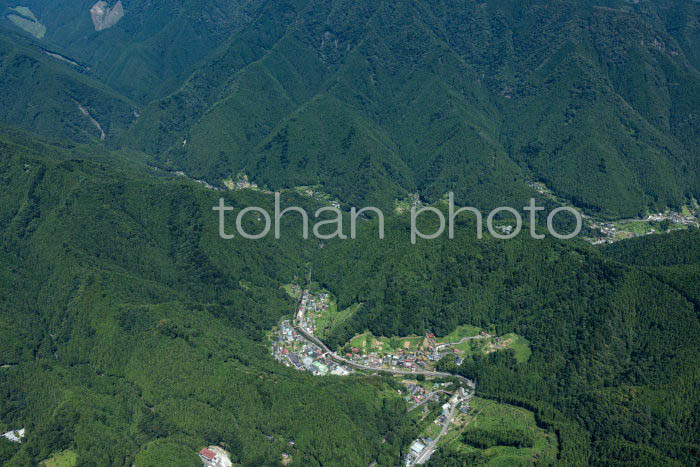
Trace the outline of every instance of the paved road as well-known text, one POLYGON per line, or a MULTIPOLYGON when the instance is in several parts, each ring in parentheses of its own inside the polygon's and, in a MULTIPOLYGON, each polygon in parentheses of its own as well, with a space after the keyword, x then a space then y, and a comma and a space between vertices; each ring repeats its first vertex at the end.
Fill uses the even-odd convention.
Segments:
POLYGON ((418 458, 416 458, 413 465, 417 465, 422 464, 428 461, 437 447, 439 441, 447 432, 454 419, 457 405, 460 402, 456 401, 457 402, 452 403, 446 420, 438 436, 434 439, 432 443, 426 447, 418 458))
POLYGON ((445 347, 449 347, 459 345, 467 341, 472 340, 487 339, 493 337, 489 335, 478 335, 476 336, 470 336, 462 338, 460 341, 453 343, 446 343, 438 344, 436 345, 436 349, 440 349, 445 347))
POLYGON ((411 376, 420 375, 436 377, 455 377, 465 384, 472 388, 475 387, 474 382, 462 376, 444 372, 421 370, 412 371, 389 368, 377 368, 356 363, 346 359, 331 351, 324 343, 301 327, 294 325, 293 327, 304 337, 318 346, 322 349, 335 361, 349 366, 355 368, 367 371, 382 372, 398 375, 407 375, 411 376))
MULTIPOLYGON (((292 324, 294 329, 307 339, 318 346, 333 360, 351 367, 362 370, 376 372, 383 372, 398 375, 405 375, 414 376, 420 374, 427 376, 440 377, 455 377, 468 386, 473 390, 471 394, 466 400, 470 400, 476 385, 473 381, 459 375, 444 372, 421 370, 412 371, 388 368, 376 368, 356 363, 338 355, 330 350, 322 341, 299 326, 292 324)), ((444 423, 440 433, 433 441, 430 445, 426 447, 419 457, 414 461, 413 465, 423 464, 428 461, 437 448, 439 440, 448 432, 450 426, 454 420, 456 408, 462 399, 452 403, 445 423, 444 423)), ((411 409, 415 408, 428 401, 429 397, 426 400, 411 409)), ((461 342, 470 338, 464 338, 461 342)), ((472 338, 481 336, 472 336, 472 338)), ((431 395, 436 393, 442 391, 437 391, 431 395)))

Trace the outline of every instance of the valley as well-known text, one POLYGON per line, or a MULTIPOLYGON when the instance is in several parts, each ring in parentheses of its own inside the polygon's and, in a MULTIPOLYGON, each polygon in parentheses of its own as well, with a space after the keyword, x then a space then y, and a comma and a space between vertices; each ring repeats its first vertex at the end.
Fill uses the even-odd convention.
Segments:
MULTIPOLYGON (((585 225, 589 232, 583 237, 594 245, 609 244, 619 241, 640 236, 661 233, 669 233, 673 231, 689 229, 700 229, 700 206, 695 198, 687 201, 679 212, 668 209, 662 212, 649 214, 645 217, 618 219, 604 218, 597 216, 588 215, 579 208, 577 208, 582 214, 585 225)), ((539 194, 561 205, 571 205, 571 203, 558 196, 540 182, 529 182, 529 186, 536 190, 539 194)))
POLYGON ((484 0, 479 2, 322 0, 85 0, 0 0, 0 435, 0 464, 4 467, 156 467, 299 466, 308 467, 619 466, 624 465, 694 467, 700 462, 700 79, 700 2, 692 0, 484 0), (264 216, 294 206, 274 223, 276 233, 255 239, 239 234, 264 229, 264 216), (581 214, 581 232, 573 238, 545 234, 577 231, 581 214), (376 207, 356 216, 353 207, 376 207))
MULTIPOLYGON (((322 377, 328 375, 341 376, 386 373, 401 381, 403 389, 396 389, 399 395, 405 394, 409 412, 419 409, 421 424, 425 426, 422 436, 413 441, 403 461, 406 466, 426 464, 445 437, 458 444, 467 425, 477 418, 476 410, 469 405, 477 389, 477 384, 454 373, 455 367, 461 365, 463 352, 471 353, 472 342, 485 341, 477 350, 485 354, 510 347, 514 341, 524 340, 517 335, 494 337, 471 326, 462 326, 439 340, 430 331, 423 337, 378 339, 368 333, 356 337, 346 344, 341 354, 330 349, 319 339, 325 329, 322 324, 319 332, 319 323, 334 322, 326 316, 338 314, 336 301, 326 292, 315 293, 291 284, 284 289, 299 302, 293 318, 283 320, 269 335, 274 358, 284 365, 322 377), (431 425, 431 415, 439 405, 442 411, 431 425)), ((522 363, 526 362, 531 352, 525 342, 523 351, 516 351, 516 358, 522 363)), ((480 410, 478 416, 488 416, 480 410)))

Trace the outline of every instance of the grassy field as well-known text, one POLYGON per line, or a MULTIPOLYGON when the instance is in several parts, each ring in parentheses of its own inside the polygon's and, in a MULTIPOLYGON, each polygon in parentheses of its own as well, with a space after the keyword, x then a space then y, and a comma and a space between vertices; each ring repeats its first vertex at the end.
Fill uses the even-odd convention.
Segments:
POLYGON ((524 363, 528 361, 532 353, 528 340, 514 333, 510 333, 502 336, 500 342, 492 341, 482 349, 486 353, 490 353, 496 351, 508 349, 513 349, 515 352, 515 358, 520 363, 524 363))
MULTIPOLYGON (((660 229, 658 225, 645 221, 637 221, 621 222, 616 224, 618 231, 618 237, 623 238, 627 238, 630 234, 642 236, 651 232, 656 233, 660 233, 660 229)), ((685 230, 687 227, 682 224, 676 224, 672 223, 668 226, 670 230, 685 230)), ((692 215, 685 205, 682 211, 684 215, 692 215)))
POLYGON ((512 348, 515 352, 516 360, 520 363, 526 363, 529 359, 532 353, 529 342, 527 339, 514 333, 503 335, 503 340, 507 342, 511 342, 508 346, 508 348, 512 348))
POLYGON ((362 304, 357 304, 340 311, 338 309, 337 303, 332 297, 329 301, 328 310, 317 317, 316 321, 317 329, 316 333, 322 338, 328 336, 335 329, 354 315, 362 304))
POLYGON ((529 448, 519 448, 507 446, 494 446, 487 449, 478 449, 461 441, 462 437, 451 436, 445 440, 449 441, 452 447, 464 452, 480 452, 487 460, 487 466, 528 466, 536 462, 544 464, 550 464, 556 461, 558 449, 556 435, 537 427, 533 413, 525 409, 476 397, 472 401, 473 413, 475 418, 466 426, 465 430, 484 430, 490 432, 497 432, 502 429, 508 429, 517 430, 528 434, 534 438, 534 445, 529 448))
MULTIPOLYGON (((495 342, 494 338, 468 340, 452 347, 462 351, 462 358, 479 352, 486 353, 507 349, 509 348, 514 350, 516 359, 519 363, 524 363, 528 361, 532 353, 529 343, 525 338, 514 333, 502 335, 500 343, 495 342)), ((461 326, 447 336, 438 339, 438 343, 459 342, 462 338, 476 336, 481 332, 481 328, 465 325, 467 326, 461 326)))
POLYGON ((50 458, 44 461, 39 465, 42 467, 72 467, 77 466, 77 454, 71 450, 67 450, 56 454, 50 458))
POLYGON ((629 222, 621 223, 616 224, 619 231, 630 232, 639 235, 644 235, 653 230, 658 230, 653 227, 650 222, 644 221, 633 221, 629 222))
MULTIPOLYGON (((478 353, 489 353, 501 350, 514 349, 516 359, 520 364, 528 361, 532 353, 528 340, 514 333, 501 336, 501 341, 497 343, 493 338, 469 340, 450 348, 461 350, 461 356, 465 357, 478 353)), ((394 353, 401 349, 405 351, 412 351, 419 350, 424 341, 424 337, 420 336, 398 337, 377 337, 368 332, 353 337, 349 343, 349 347, 355 347, 366 353, 375 352, 380 355, 394 353)), ((475 327, 467 326, 461 326, 452 333, 438 340, 439 343, 448 342, 457 342, 462 338, 477 335, 481 330, 475 327)), ((323 331, 327 318, 323 317, 317 320, 319 335, 323 335, 323 331)), ((348 319, 352 314, 353 310, 347 310, 336 314, 342 317, 336 319, 348 319)))
POLYGON ((491 340, 489 338, 484 340, 469 340, 462 343, 451 348, 462 351, 462 354, 459 354, 463 357, 477 353, 482 352, 487 348, 488 344, 491 340))
POLYGON ((443 337, 436 338, 437 343, 453 343, 458 341, 465 337, 470 337, 478 335, 483 330, 480 328, 475 326, 467 325, 461 325, 449 334, 443 337))
POLYGON ((349 346, 356 347, 366 353, 376 352, 382 354, 392 353, 402 349, 405 351, 412 351, 416 350, 422 345, 424 338, 420 336, 398 337, 386 338, 388 337, 374 337, 369 331, 352 338, 349 346))
POLYGON ((287 285, 283 285, 283 289, 287 292, 287 294, 296 299, 300 298, 301 294, 301 289, 298 290, 300 291, 295 292, 294 289, 294 284, 285 284, 287 285))
POLYGON ((422 436, 427 437, 434 439, 438 437, 442 429, 442 426, 435 423, 433 418, 430 418, 431 422, 427 428, 426 428, 422 434, 422 436))

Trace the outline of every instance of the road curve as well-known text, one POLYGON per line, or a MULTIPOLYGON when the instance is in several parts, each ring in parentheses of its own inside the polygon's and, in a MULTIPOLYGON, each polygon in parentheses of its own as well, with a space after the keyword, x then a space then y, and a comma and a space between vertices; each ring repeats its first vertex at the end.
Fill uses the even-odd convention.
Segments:
POLYGON ((438 349, 460 345, 465 342, 471 340, 479 340, 491 338, 493 336, 487 335, 468 336, 461 339, 460 341, 452 343, 444 343, 438 344, 436 345, 436 349, 438 349))
POLYGON ((409 376, 420 375, 435 377, 453 377, 458 379, 463 383, 472 388, 476 387, 474 382, 462 376, 444 372, 421 370, 411 371, 387 368, 376 368, 356 363, 342 357, 333 352, 320 340, 297 325, 293 325, 293 328, 307 339, 323 349, 330 357, 334 361, 345 364, 351 367, 367 371, 382 372, 398 375, 405 375, 409 376))

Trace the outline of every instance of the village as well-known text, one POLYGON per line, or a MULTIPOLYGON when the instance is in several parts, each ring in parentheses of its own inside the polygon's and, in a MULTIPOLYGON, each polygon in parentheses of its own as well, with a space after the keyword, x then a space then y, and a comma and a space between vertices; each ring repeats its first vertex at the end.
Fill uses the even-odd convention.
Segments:
POLYGON ((407 386, 409 393, 405 399, 422 400, 409 408, 409 412, 420 407, 419 421, 428 420, 432 422, 423 430, 420 436, 411 443, 410 448, 403 460, 407 467, 423 464, 428 461, 440 442, 448 433, 450 429, 467 425, 471 410, 470 402, 474 394, 474 388, 467 388, 463 386, 451 390, 447 388, 452 383, 437 383, 427 395, 424 386, 417 384, 413 384, 409 382, 407 386))
MULTIPOLYGON (((290 293, 300 299, 293 320, 285 319, 273 331, 270 337, 272 342, 272 353, 275 359, 284 365, 319 376, 333 375, 344 376, 358 372, 387 372, 399 378, 404 389, 396 389, 397 393, 407 401, 409 412, 416 411, 416 417, 426 425, 420 437, 413 441, 403 461, 406 466, 419 465, 428 461, 440 442, 452 427, 464 423, 463 419, 470 411, 470 403, 475 391, 474 383, 463 378, 444 382, 451 375, 438 372, 435 367, 439 360, 449 354, 456 354, 455 363, 461 364, 460 350, 451 347, 473 340, 493 339, 488 333, 484 332, 463 337, 454 343, 438 343, 433 333, 427 333, 423 338, 411 338, 415 345, 393 346, 387 345, 384 350, 368 350, 350 345, 349 351, 339 355, 329 350, 316 336, 319 322, 332 306, 330 295, 326 292, 315 293, 292 286, 290 293)), ((493 337, 496 346, 501 340, 493 337)))
MULTIPOLYGON (((302 294, 293 322, 288 319, 281 322, 273 332, 272 355, 283 364, 323 376, 330 374, 343 376, 353 372, 352 366, 338 362, 338 358, 333 356, 296 329, 296 325, 311 336, 316 334, 319 319, 329 310, 329 293, 312 294, 306 289, 302 294)), ((434 371, 438 361, 449 354, 455 354, 457 366, 462 363, 462 350, 453 346, 462 344, 468 340, 476 340, 493 338, 488 333, 482 332, 475 336, 468 336, 452 344, 438 343, 433 333, 427 332, 424 338, 414 338, 403 342, 407 344, 414 343, 414 345, 404 345, 396 348, 375 339, 375 344, 370 351, 364 344, 351 345, 357 340, 355 338, 346 347, 341 359, 364 369, 379 370, 403 369, 414 372, 419 370, 434 371)), ((496 344, 500 338, 494 338, 496 344)))
MULTIPOLYGON (((223 183, 225 187, 232 191, 247 190, 256 191, 272 195, 272 191, 260 187, 257 183, 253 182, 245 172, 239 172, 235 180, 232 178, 223 179, 223 183)), ((341 204, 337 199, 331 199, 330 195, 324 193, 321 186, 297 186, 290 190, 307 197, 314 199, 323 203, 326 203, 335 208, 340 210, 341 204)), ((289 190, 280 190, 281 193, 289 190)))
POLYGON ((692 228, 700 228, 700 209, 692 210, 686 207, 683 213, 671 211, 652 214, 643 219, 628 219, 615 222, 606 222, 589 220, 589 226, 595 234, 587 240, 596 245, 614 243, 619 240, 660 233, 665 233, 692 228))
POLYGON ((352 369, 334 362, 327 353, 317 345, 306 338, 300 333, 293 328, 289 320, 284 320, 279 327, 279 339, 273 343, 273 354, 277 360, 286 365, 301 370, 309 371, 314 375, 324 376, 328 374, 343 376, 350 374, 352 369))
MULTIPOLYGON (((621 240, 648 235, 665 233, 692 228, 700 228, 700 206, 696 200, 691 199, 687 206, 683 206, 680 212, 669 210, 662 212, 649 214, 645 217, 615 220, 608 220, 598 219, 582 213, 584 224, 591 231, 583 238, 590 243, 597 245, 614 243, 621 240)), ((530 181, 528 185, 541 195, 565 205, 570 203, 554 194, 543 182, 530 181)))

